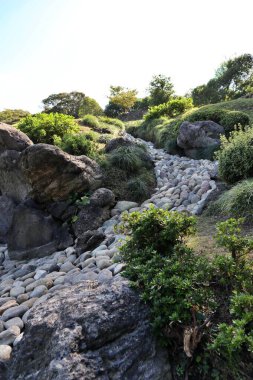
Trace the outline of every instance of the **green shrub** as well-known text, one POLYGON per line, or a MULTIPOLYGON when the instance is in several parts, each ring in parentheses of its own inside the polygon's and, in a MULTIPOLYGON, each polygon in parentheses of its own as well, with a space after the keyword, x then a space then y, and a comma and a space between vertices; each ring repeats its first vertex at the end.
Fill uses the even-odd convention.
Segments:
POLYGON ((0 122, 6 123, 11 125, 16 123, 26 116, 30 115, 31 114, 27 111, 22 110, 18 109, 5 109, 5 110, 0 112, 0 122))
POLYGON ((224 137, 221 140, 221 149, 217 153, 217 157, 219 161, 219 172, 222 178, 229 183, 233 183, 253 176, 253 128, 250 128, 245 131, 240 130, 232 132, 228 139, 224 137))
POLYGON ((97 129, 101 126, 100 125, 99 121, 97 117, 93 115, 85 115, 82 119, 82 124, 89 127, 96 129, 97 129))
POLYGON ((128 173, 133 173, 138 171, 141 166, 141 161, 139 153, 139 150, 136 150, 135 147, 127 146, 122 146, 112 151, 112 152, 109 156, 109 161, 110 165, 117 167, 117 168, 125 170, 128 173))
POLYGON ((146 211, 123 214, 123 225, 119 228, 121 232, 128 233, 130 237, 121 249, 123 260, 127 265, 123 274, 130 279, 132 286, 139 289, 142 300, 150 305, 151 323, 155 331, 168 348, 168 353, 173 362, 175 379, 227 380, 248 379, 252 373, 253 343, 252 339, 253 327, 253 305, 252 264, 239 254, 248 252, 252 244, 250 240, 240 237, 241 232, 239 227, 240 221, 232 220, 223 223, 218 226, 218 242, 232 253, 231 257, 217 256, 211 261, 204 257, 197 255, 184 244, 185 237, 193 233, 195 226, 195 218, 175 212, 170 212, 153 207, 146 211), (236 250, 237 256, 232 254, 236 250))
POLYGON ((251 123, 247 114, 239 111, 232 111, 224 109, 217 108, 211 107, 202 107, 189 115, 186 119, 191 122, 207 120, 213 121, 223 126, 225 130, 226 135, 229 136, 229 132, 233 131, 236 127, 240 126, 244 128, 251 123))
POLYGON ((192 100, 191 98, 185 98, 181 98, 173 99, 166 103, 151 107, 149 109, 147 113, 144 117, 145 120, 156 119, 161 117, 162 116, 167 116, 171 118, 177 117, 183 113, 187 110, 193 107, 192 100))
POLYGON ((100 116, 99 118, 99 122, 100 121, 104 123, 109 124, 116 126, 122 130, 124 129, 124 123, 120 120, 115 118, 111 118, 106 116, 100 116))
POLYGON ((240 217, 244 217, 248 221, 253 221, 253 179, 248 179, 250 180, 245 180, 239 183, 227 191, 222 194, 217 201, 210 205, 208 210, 209 214, 218 214, 227 216, 240 217))
POLYGON ((55 138, 62 138, 66 134, 70 134, 75 133, 79 131, 79 127, 72 116, 55 113, 45 114, 47 113, 40 113, 33 116, 27 116, 20 121, 17 125, 17 128, 28 135, 31 140, 35 143, 41 143, 54 144, 55 138))
POLYGON ((142 199, 146 199, 148 198, 150 194, 150 190, 147 182, 140 177, 137 177, 132 179, 127 182, 127 188, 131 195, 133 200, 137 201, 138 202, 142 200, 142 199))
POLYGON ((90 133, 88 134, 81 133, 77 134, 69 135, 68 134, 63 136, 62 140, 55 141, 55 144, 59 146, 61 149, 70 154, 79 156, 80 155, 85 155, 89 157, 94 157, 97 152, 97 146, 95 142, 94 141, 94 136, 90 133))

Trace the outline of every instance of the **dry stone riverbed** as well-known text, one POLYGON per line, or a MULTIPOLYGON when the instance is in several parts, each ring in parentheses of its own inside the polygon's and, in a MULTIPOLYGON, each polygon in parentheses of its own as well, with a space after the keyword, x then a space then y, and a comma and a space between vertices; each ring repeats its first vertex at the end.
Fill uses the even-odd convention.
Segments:
POLYGON ((77 254, 74 246, 69 247, 63 251, 57 252, 49 256, 28 261, 12 261, 8 259, 8 246, 0 246, 0 361, 6 361, 10 359, 13 346, 19 345, 25 331, 25 326, 31 307, 52 297, 55 291, 69 285, 76 284, 84 280, 98 281, 98 283, 103 283, 115 276, 120 277, 120 273, 124 268, 124 263, 120 262, 119 248, 123 243, 126 237, 114 231, 114 227, 120 224, 123 212, 141 211, 149 208, 151 204, 164 209, 182 211, 186 210, 193 214, 200 214, 211 194, 216 188, 215 179, 217 175, 217 163, 206 160, 195 160, 184 157, 173 156, 160 149, 155 149, 152 143, 147 142, 128 136, 127 138, 134 141, 138 144, 145 144, 150 155, 154 162, 157 181, 157 187, 151 198, 139 205, 133 202, 125 201, 119 201, 111 212, 111 219, 107 220, 99 230, 103 231, 107 238, 94 250, 77 254))

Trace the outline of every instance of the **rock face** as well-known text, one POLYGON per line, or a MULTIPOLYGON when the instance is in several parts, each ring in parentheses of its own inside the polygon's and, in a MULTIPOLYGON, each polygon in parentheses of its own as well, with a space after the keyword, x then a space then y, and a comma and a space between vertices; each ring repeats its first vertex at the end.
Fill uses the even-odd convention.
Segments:
POLYGON ((195 158, 197 151, 202 151, 206 149, 215 150, 220 144, 220 135, 224 133, 224 128, 220 125, 212 121, 200 121, 192 123, 186 121, 181 124, 177 141, 178 146, 183 149, 186 155, 190 157, 195 158))
POLYGON ((9 230, 12 223, 13 213, 14 213, 15 205, 13 201, 9 198, 5 196, 0 196, 0 242, 5 243, 7 239, 7 234, 9 230))
POLYGON ((61 246, 61 248, 66 248, 74 242, 64 227, 57 225, 50 215, 48 215, 41 211, 34 208, 27 207, 24 205, 19 205, 14 212, 12 223, 8 236, 8 241, 9 255, 10 259, 17 260, 28 259, 45 256, 54 252, 61 246))
POLYGON ((29 139, 27 135, 13 127, 7 124, 1 123, 0 124, 0 153, 7 150, 13 150, 21 152, 22 151, 31 145, 33 145, 32 141, 29 139))
POLYGON ((34 199, 40 202, 60 201, 68 198, 73 193, 78 193, 87 191, 93 188, 97 188, 100 180, 99 166, 92 160, 85 156, 73 156, 66 153, 54 146, 45 144, 36 144, 26 149, 21 156, 21 167, 25 177, 32 188, 32 195, 34 199))
POLYGON ((21 342, 14 348, 12 361, 8 363, 8 370, 3 380, 44 380, 48 379, 59 380, 75 380, 79 379, 92 380, 118 380, 122 379, 127 380, 170 380, 171 376, 166 351, 158 346, 151 332, 148 319, 148 310, 140 301, 139 297, 128 286, 126 281, 119 278, 100 285, 95 281, 86 281, 74 286, 62 288, 45 301, 33 307, 30 311, 26 327, 26 332, 21 342))

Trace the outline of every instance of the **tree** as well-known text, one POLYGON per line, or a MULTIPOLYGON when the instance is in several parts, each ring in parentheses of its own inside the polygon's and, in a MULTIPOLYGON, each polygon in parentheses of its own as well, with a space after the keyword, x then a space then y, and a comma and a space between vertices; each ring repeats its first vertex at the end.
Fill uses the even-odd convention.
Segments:
POLYGON ((165 75, 159 74, 159 75, 154 75, 149 85, 148 92, 149 90, 150 98, 150 104, 153 105, 157 105, 165 103, 167 103, 170 99, 174 93, 173 85, 170 77, 166 77, 165 75))
POLYGON ((217 70, 214 77, 207 84, 199 86, 192 90, 192 95, 193 101, 196 106, 234 99, 247 94, 249 92, 253 92, 253 56, 250 54, 245 54, 223 62, 217 70))
POLYGON ((49 113, 57 113, 66 114, 72 116, 76 118, 83 116, 88 113, 89 114, 93 114, 98 115, 102 114, 102 109, 96 101, 92 98, 86 97, 84 93, 73 91, 75 92, 53 94, 48 97, 42 101, 44 108, 44 112, 49 113))
POLYGON ((110 86, 110 91, 109 102, 105 109, 105 114, 108 116, 113 117, 117 117, 125 114, 129 112, 134 106, 137 101, 137 91, 138 90, 125 88, 121 86, 110 86))

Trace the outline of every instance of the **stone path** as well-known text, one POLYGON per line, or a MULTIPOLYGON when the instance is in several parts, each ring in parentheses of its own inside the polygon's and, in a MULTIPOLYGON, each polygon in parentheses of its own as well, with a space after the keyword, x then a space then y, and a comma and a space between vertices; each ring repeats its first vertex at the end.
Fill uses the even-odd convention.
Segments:
POLYGON ((206 160, 193 160, 183 157, 169 155, 161 149, 154 149, 153 144, 128 136, 127 138, 139 144, 145 144, 154 162, 157 181, 157 187, 152 197, 139 205, 134 202, 122 201, 117 203, 111 213, 112 218, 106 221, 100 229, 106 234, 106 239, 95 250, 84 252, 78 257, 74 247, 70 247, 63 251, 58 252, 46 257, 29 261, 15 262, 8 259, 8 246, 0 246, 0 360, 6 361, 10 358, 13 346, 17 345, 22 339, 29 311, 32 306, 44 301, 52 296, 55 290, 86 280, 102 282, 106 281, 114 276, 119 276, 125 265, 120 262, 119 247, 125 241, 125 236, 115 233, 114 226, 120 224, 122 211, 130 212, 149 208, 151 204, 164 209, 182 211, 186 210, 193 214, 200 214, 210 195, 216 189, 215 180, 217 173, 217 163, 206 160))

